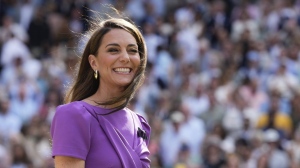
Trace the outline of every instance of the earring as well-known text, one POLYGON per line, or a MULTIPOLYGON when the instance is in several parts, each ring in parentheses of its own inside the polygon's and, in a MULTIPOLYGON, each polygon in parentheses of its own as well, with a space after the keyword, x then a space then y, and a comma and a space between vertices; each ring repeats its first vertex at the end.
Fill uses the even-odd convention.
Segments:
POLYGON ((94 74, 94 78, 97 79, 98 77, 98 70, 95 70, 94 74))

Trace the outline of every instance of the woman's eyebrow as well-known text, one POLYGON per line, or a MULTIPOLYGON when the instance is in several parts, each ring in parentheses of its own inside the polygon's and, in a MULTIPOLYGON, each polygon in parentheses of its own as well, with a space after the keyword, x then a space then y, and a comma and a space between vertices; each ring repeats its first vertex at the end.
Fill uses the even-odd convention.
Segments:
MULTIPOLYGON (((106 48, 110 46, 118 46, 119 48, 120 45, 116 43, 111 43, 105 46, 105 48, 106 48)), ((138 47, 138 45, 136 44, 129 44, 128 47, 138 47)))
POLYGON ((138 45, 136 44, 129 44, 128 47, 138 47, 138 45))
POLYGON ((113 43, 106 45, 105 49, 106 48, 110 46, 120 46, 120 45, 116 43, 113 43))

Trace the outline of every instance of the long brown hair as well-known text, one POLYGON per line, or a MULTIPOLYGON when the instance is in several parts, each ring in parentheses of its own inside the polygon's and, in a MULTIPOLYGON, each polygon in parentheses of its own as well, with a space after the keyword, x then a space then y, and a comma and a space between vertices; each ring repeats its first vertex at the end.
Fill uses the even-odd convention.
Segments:
POLYGON ((101 44, 104 35, 113 29, 122 29, 132 34, 135 39, 137 43, 140 57, 140 65, 135 75, 133 80, 120 95, 104 102, 96 102, 100 105, 109 105, 120 104, 112 110, 115 111, 119 110, 127 106, 129 102, 133 97, 136 91, 141 85, 143 81, 147 58, 147 51, 145 42, 143 37, 141 33, 135 24, 128 20, 121 18, 111 18, 98 22, 91 22, 91 30, 87 33, 89 38, 89 39, 85 47, 79 63, 79 69, 75 80, 66 95, 65 99, 65 103, 82 100, 94 94, 97 90, 100 84, 99 80, 95 80, 93 76, 94 72, 89 63, 88 58, 90 54, 97 55, 98 49, 101 44))

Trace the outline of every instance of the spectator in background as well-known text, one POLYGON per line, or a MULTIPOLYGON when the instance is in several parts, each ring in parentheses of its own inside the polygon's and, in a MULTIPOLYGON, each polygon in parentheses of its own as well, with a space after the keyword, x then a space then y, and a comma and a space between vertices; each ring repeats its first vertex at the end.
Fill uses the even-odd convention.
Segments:
MULTIPOLYGON (((259 78, 256 76, 252 77, 248 77, 244 78, 244 82, 245 81, 242 85, 239 90, 240 93, 242 98, 245 100, 249 99, 252 101, 248 101, 247 104, 250 108, 254 109, 256 113, 258 113, 262 110, 262 106, 266 103, 268 99, 268 95, 260 88, 260 78, 259 78)), ((256 115, 258 114, 254 114, 252 115, 256 115)))
POLYGON ((300 102, 299 104, 300 100, 300 93, 298 92, 296 92, 294 96, 290 101, 291 107, 291 114, 290 114, 292 122, 293 133, 296 133, 297 128, 300 126, 300 102))
POLYGON ((9 152, 8 152, 7 148, 2 145, 1 140, 0 141, 0 164, 2 167, 3 168, 10 168, 11 166, 11 159, 10 161, 11 157, 11 153, 9 152))
POLYGON ((190 150, 189 146, 183 143, 180 148, 180 150, 177 157, 176 162, 173 167, 176 168, 183 168, 181 167, 190 168, 200 168, 200 166, 198 162, 197 165, 193 159, 197 159, 195 158, 191 158, 190 154, 190 150))
POLYGON ((292 93, 296 91, 299 87, 299 85, 300 87, 298 78, 288 71, 287 70, 286 64, 283 62, 281 62, 278 68, 275 73, 276 74, 270 75, 270 76, 267 81, 268 88, 271 90, 277 90, 283 97, 290 98, 292 97, 292 93))
POLYGON ((20 5, 20 25, 24 28, 26 29, 24 30, 28 30, 29 25, 32 19, 35 9, 36 6, 34 1, 32 0, 24 0, 20 5))
POLYGON ((242 137, 238 138, 237 139, 235 142, 236 149, 235 150, 236 157, 237 157, 239 162, 237 166, 235 167, 239 167, 240 166, 244 168, 252 168, 256 167, 256 160, 254 160, 251 156, 252 152, 252 148, 249 139, 245 139, 242 137))
POLYGON ((245 6, 241 6, 239 10, 237 10, 236 15, 238 18, 235 19, 232 24, 232 29, 231 38, 235 41, 239 41, 244 33, 247 32, 249 33, 249 37, 251 40, 255 40, 259 38, 259 26, 258 22, 249 15, 248 11, 245 6))
POLYGON ((20 118, 14 114, 12 112, 10 106, 10 100, 8 96, 3 89, 1 89, 0 100, 0 141, 5 147, 9 147, 10 143, 10 142, 14 136, 19 136, 22 124, 20 118))
POLYGON ((23 145, 17 143, 12 146, 12 152, 11 150, 12 156, 12 164, 11 168, 15 168, 24 167, 24 168, 29 167, 33 167, 33 165, 27 154, 23 145))
POLYGON ((32 81, 34 83, 40 71, 41 67, 41 62, 35 59, 32 59, 30 50, 29 49, 25 44, 13 36, 4 44, 3 45, 1 55, 1 62, 3 66, 3 70, 2 70, 0 79, 1 81, 5 86, 9 86, 14 84, 18 82, 22 79, 20 78, 25 78, 32 81))
POLYGON ((245 117, 243 121, 243 127, 232 135, 235 139, 236 140, 241 139, 245 139, 247 141, 251 141, 255 136, 257 130, 256 129, 255 125, 251 124, 251 122, 249 118, 245 117))
POLYGON ((191 94, 184 97, 183 100, 190 108, 191 115, 195 116, 199 116, 206 111, 207 111, 210 105, 209 98, 207 91, 207 84, 200 79, 197 74, 195 74, 190 76, 191 82, 189 90, 194 90, 194 92, 191 91, 191 94))
POLYGON ((224 167, 233 168, 234 168, 238 167, 242 165, 241 161, 238 155, 234 153, 231 153, 227 154, 226 158, 226 162, 224 167))
POLYGON ((228 132, 228 133, 233 134, 240 130, 242 128, 245 115, 244 112, 247 106, 246 101, 243 99, 238 91, 238 88, 232 92, 229 99, 232 101, 226 109, 222 123, 224 127, 228 132))
POLYGON ((166 90, 162 92, 164 92, 165 93, 161 93, 160 97, 157 100, 157 108, 155 110, 155 114, 154 112, 155 118, 156 116, 159 120, 163 121, 167 119, 170 115, 171 114, 169 114, 171 110, 172 110, 174 105, 171 103, 173 102, 169 100, 172 99, 171 94, 172 93, 170 93, 166 90))
POLYGON ((157 52, 158 47, 163 45, 164 39, 160 36, 156 34, 154 25, 152 24, 154 23, 146 22, 143 24, 144 36, 147 46, 148 52, 147 50, 148 56, 149 54, 148 61, 153 64, 154 64, 157 59, 157 52))
POLYGON ((299 167, 300 165, 300 128, 299 125, 296 129, 295 127, 295 131, 293 135, 291 140, 287 142, 287 146, 286 144, 285 148, 290 156, 291 160, 291 167, 294 168, 299 167))
POLYGON ((216 47, 220 43, 218 40, 218 30, 223 29, 224 29, 228 32, 231 32, 232 23, 230 23, 231 17, 231 13, 226 11, 228 11, 232 7, 229 1, 226 2, 220 0, 214 1, 213 1, 209 3, 210 4, 206 6, 202 4, 204 3, 200 4, 204 6, 204 11, 201 12, 206 20, 206 33, 203 35, 210 39, 209 40, 212 46, 216 47), (206 17, 205 13, 209 13, 206 17), (207 9, 209 7, 212 9, 207 9))
POLYGON ((142 0, 129 0, 124 4, 123 9, 125 5, 125 7, 124 12, 129 16, 130 16, 135 23, 140 23, 146 15, 145 4, 146 2, 142 0))
POLYGON ((260 168, 267 167, 277 168, 289 167, 291 163, 290 159, 287 152, 283 150, 281 143, 282 138, 281 140, 279 133, 278 134, 277 130, 270 128, 271 129, 267 129, 264 134, 264 139, 266 143, 264 147, 264 151, 260 158, 259 158, 257 166, 260 168))
POLYGON ((22 125, 29 123, 30 123, 32 118, 38 113, 39 103, 40 102, 35 99, 35 88, 30 83, 25 80, 23 80, 19 83, 12 86, 10 94, 11 94, 11 99, 10 108, 12 113, 18 117, 21 121, 22 125))
POLYGON ((191 26, 190 26, 194 20, 194 16, 195 14, 191 5, 191 4, 186 3, 186 5, 181 8, 178 9, 175 13, 175 17, 176 25, 173 25, 178 28, 178 32, 176 34, 176 39, 179 45, 179 47, 182 53, 181 62, 185 64, 191 64, 195 62, 196 62, 198 56, 199 46, 198 44, 199 42, 198 38, 199 32, 195 31, 193 31, 191 26))
POLYGON ((19 40, 24 43, 27 43, 29 39, 28 35, 25 28, 21 25, 16 22, 15 21, 10 15, 5 15, 3 18, 2 22, 2 26, 0 28, 0 44, 2 44, 9 40, 10 39, 12 35, 19 40))
POLYGON ((158 81, 159 80, 160 80, 164 86, 164 89, 168 89, 171 85, 172 87, 171 83, 174 77, 174 64, 173 59, 169 52, 167 50, 165 46, 161 45, 157 47, 156 54, 157 52, 154 64, 154 74, 158 81))
POLYGON ((179 107, 179 108, 182 112, 184 116, 184 121, 183 121, 181 130, 182 132, 182 136, 183 140, 190 149, 190 157, 193 158, 201 158, 201 153, 199 153, 199 149, 201 149, 203 144, 204 139, 206 135, 205 125, 204 124, 203 120, 191 114, 190 109, 190 105, 189 107, 186 103, 182 102, 179 107))
POLYGON ((46 16, 45 15, 46 13, 42 10, 46 10, 41 6, 39 6, 35 9, 34 14, 32 19, 29 23, 28 28, 29 42, 28 44, 35 58, 42 58, 47 56, 50 49, 50 45, 52 41, 52 35, 51 37, 50 27, 47 21, 48 21, 46 16))
POLYGON ((170 119, 165 121, 164 124, 163 130, 161 134, 160 145, 161 151, 160 149, 160 154, 162 158, 162 166, 166 168, 172 168, 176 162, 177 157, 179 154, 181 146, 184 142, 182 135, 182 125, 184 121, 184 115, 179 111, 175 111, 170 115, 170 119))
POLYGON ((142 87, 138 90, 137 95, 138 96, 137 99, 139 105, 141 109, 139 110, 148 111, 149 111, 150 108, 151 113, 155 113, 155 112, 158 107, 154 105, 158 100, 161 95, 160 94, 162 93, 159 85, 157 85, 157 81, 154 75, 153 66, 153 64, 148 62, 147 65, 146 71, 145 71, 147 78, 146 77, 142 87))
POLYGON ((214 138, 212 137, 208 139, 207 140, 206 142, 203 146, 203 161, 202 165, 206 168, 216 167, 220 167, 225 166, 226 162, 226 154, 220 147, 220 142, 218 138, 214 138))
POLYGON ((269 97, 269 96, 261 87, 260 82, 260 78, 256 77, 246 77, 241 85, 238 89, 239 94, 241 95, 241 99, 245 100, 246 106, 245 104, 246 108, 244 111, 245 118, 249 119, 250 121, 250 125, 254 127, 257 123, 257 121, 261 114, 261 112, 268 101, 269 97), (252 101, 247 101, 247 100, 251 100, 252 101))
POLYGON ((62 104, 63 100, 63 98, 62 94, 59 90, 49 89, 47 93, 43 103, 39 111, 39 116, 42 120, 47 121, 48 125, 49 124, 51 123, 55 113, 55 111, 58 105, 62 104))
POLYGON ((51 156, 51 138, 49 132, 47 131, 49 127, 50 124, 46 122, 41 118, 37 115, 32 118, 30 123, 26 123, 22 128, 22 142, 24 145, 25 151, 27 155, 27 156, 32 163, 34 167, 49 167, 54 166, 53 163, 51 156))
POLYGON ((271 95, 270 100, 270 105, 267 112, 261 115, 258 120, 257 123, 257 127, 264 130, 271 129, 275 129, 279 131, 280 133, 280 137, 283 138, 288 138, 292 132, 292 121, 289 115, 284 114, 286 113, 281 112, 279 106, 280 100, 278 96, 279 95, 273 94, 275 95, 271 95))
POLYGON ((209 100, 209 105, 208 109, 201 114, 200 113, 200 118, 204 121, 206 129, 207 132, 211 132, 215 126, 221 124, 225 113, 225 108, 222 104, 217 101, 215 96, 214 93, 215 92, 209 91, 207 95, 209 100))
POLYGON ((9 39, 5 41, 6 42, 2 45, 1 56, 1 64, 5 67, 3 68, 8 68, 13 64, 15 59, 19 57, 25 62, 27 60, 31 57, 31 54, 29 48, 21 41, 17 38, 16 38, 14 34, 9 34, 11 35, 9 39))

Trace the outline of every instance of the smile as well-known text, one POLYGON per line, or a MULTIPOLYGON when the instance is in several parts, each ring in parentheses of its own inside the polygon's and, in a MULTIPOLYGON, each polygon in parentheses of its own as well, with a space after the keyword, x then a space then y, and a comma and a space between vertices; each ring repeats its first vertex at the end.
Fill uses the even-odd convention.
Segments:
POLYGON ((115 72, 122 73, 130 73, 131 71, 131 69, 129 68, 117 68, 113 69, 115 72))

